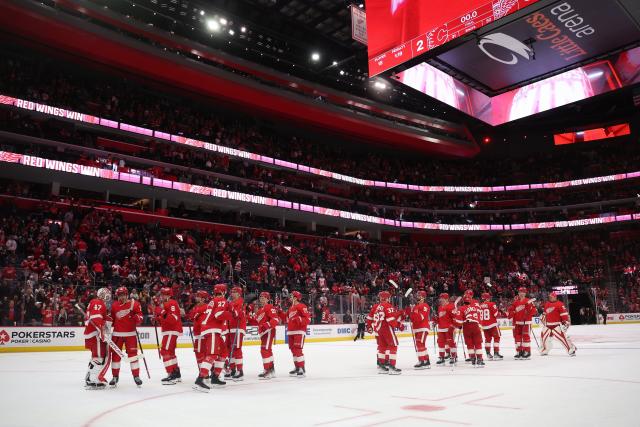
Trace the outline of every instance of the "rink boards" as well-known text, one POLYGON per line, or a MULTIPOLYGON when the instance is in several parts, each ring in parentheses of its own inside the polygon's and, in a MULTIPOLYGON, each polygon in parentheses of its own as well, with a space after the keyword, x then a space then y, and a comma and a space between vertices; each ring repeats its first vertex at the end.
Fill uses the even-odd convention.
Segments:
MULTIPOLYGON (((0 327, 0 353, 15 352, 32 352, 84 350, 84 327, 0 327)), ((306 342, 329 342, 353 340, 357 330, 357 324, 320 324, 307 327, 306 342)), ((156 330, 152 327, 139 327, 138 331, 143 348, 153 350, 157 348, 156 339, 156 330)), ((259 345, 260 343, 257 327, 249 326, 242 345, 259 345)), ((183 348, 192 347, 192 339, 189 327, 184 327, 182 335, 178 337, 178 347, 183 348)), ((276 344, 287 344, 286 328, 279 325, 276 329, 276 344)), ((396 331, 399 338, 412 336, 409 324, 405 322, 405 332, 396 331)), ((506 319, 500 319, 501 329, 511 329, 510 321, 506 319)), ((538 326, 540 318, 534 318, 534 327, 538 326)), ((374 339, 372 335, 366 334, 365 339, 374 339)), ((159 328, 158 335, 161 339, 159 328)))
MULTIPOLYGON (((84 350, 83 327, 39 327, 0 327, 0 353, 15 352, 32 352, 84 350)), ((320 324, 307 327, 306 342, 331 342, 352 340, 357 330, 357 324, 320 324)), ((139 327, 138 332, 144 349, 153 350, 157 348, 156 341, 156 332, 153 327, 139 327)), ((607 315, 607 322, 611 324, 624 323, 640 323, 640 313, 613 313, 607 315)), ((259 345, 260 343, 257 327, 249 326, 242 345, 259 345)), ((178 347, 183 348, 192 347, 192 339, 189 327, 183 327, 183 333, 178 339, 178 347)), ((287 344, 286 328, 279 325, 276 329, 276 344, 287 344)), ((498 319, 501 330, 511 330, 511 323, 509 319, 498 319)), ((405 322, 405 332, 396 331, 399 338, 412 336, 409 324, 405 322)), ((533 321, 533 327, 539 327, 540 319, 536 317, 533 321)), ((366 334, 365 339, 374 339, 372 335, 366 334)))

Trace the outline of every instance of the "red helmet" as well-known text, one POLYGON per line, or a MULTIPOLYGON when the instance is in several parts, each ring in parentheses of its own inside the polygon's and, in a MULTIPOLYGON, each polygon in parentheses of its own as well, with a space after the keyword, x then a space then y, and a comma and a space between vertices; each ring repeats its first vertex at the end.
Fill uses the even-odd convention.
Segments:
POLYGON ((426 299, 427 296, 427 292, 423 290, 417 292, 417 297, 420 299, 426 299))
POLYGON ((468 296, 472 298, 473 296, 473 291, 471 289, 467 289, 466 291, 465 289, 464 296, 466 297, 468 296))
POLYGON ((380 300, 389 300, 391 296, 389 292, 387 291, 383 291, 379 292, 378 296, 380 300))
POLYGON ((526 295, 527 291, 526 287, 523 286, 523 287, 518 288, 518 292, 521 293, 525 293, 526 295))
POLYGON ((209 293, 205 290, 199 290, 195 293, 197 297, 205 300, 210 298, 210 297, 209 293))
POLYGON ((463 296, 463 301, 467 303, 470 303, 473 299, 473 295, 471 294, 465 293, 463 296))
POLYGON ((292 291, 290 295, 294 298, 299 301, 302 299, 302 294, 298 291, 292 291))
POLYGON ((439 296, 440 299, 444 299, 448 301, 450 297, 448 293, 441 293, 439 296))
POLYGON ((117 297, 121 296, 122 295, 128 296, 129 293, 127 288, 123 286, 117 289, 115 293, 117 297))
POLYGON ((164 287, 160 289, 161 295, 170 296, 172 296, 173 293, 171 288, 167 287, 164 287))
POLYGON ((489 300, 491 297, 490 293, 486 292, 484 292, 483 294, 482 292, 481 298, 484 300, 489 300))
POLYGON ((231 292, 234 292, 240 295, 244 294, 243 293, 243 288, 238 286, 236 286, 231 289, 231 292))
POLYGON ((555 292, 551 292, 549 295, 549 297, 553 297, 557 298, 558 295, 557 292, 553 291, 555 292))
POLYGON ((214 294, 222 294, 222 295, 226 294, 227 290, 227 285, 225 284, 216 284, 214 287, 214 294))
POLYGON ((268 301, 271 298, 269 293, 267 292, 262 292, 259 294, 259 298, 263 298, 263 297, 267 299, 268 301))

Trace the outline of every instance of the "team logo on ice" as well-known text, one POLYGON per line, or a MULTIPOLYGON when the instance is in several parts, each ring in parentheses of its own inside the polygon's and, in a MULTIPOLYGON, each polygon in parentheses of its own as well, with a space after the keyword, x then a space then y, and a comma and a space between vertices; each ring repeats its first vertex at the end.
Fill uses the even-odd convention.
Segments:
POLYGON ((519 60, 518 56, 519 56, 529 61, 533 56, 533 51, 531 48, 520 41, 504 33, 495 33, 486 36, 479 40, 478 45, 479 49, 490 58, 498 62, 508 65, 513 65, 517 64, 519 60), (499 46, 509 52, 505 55, 498 56, 486 49, 487 44, 489 46, 499 46))
POLYGON ((4 344, 9 342, 10 340, 9 334, 4 330, 3 330, 1 331, 0 332, 0 345, 4 345, 4 344))

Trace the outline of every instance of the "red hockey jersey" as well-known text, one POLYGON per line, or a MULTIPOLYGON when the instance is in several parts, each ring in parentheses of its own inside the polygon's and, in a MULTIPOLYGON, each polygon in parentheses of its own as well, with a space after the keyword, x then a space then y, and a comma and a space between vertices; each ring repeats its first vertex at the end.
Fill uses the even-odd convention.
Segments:
POLYGON ((498 325, 497 318, 498 314, 498 310, 497 306, 494 302, 488 301, 479 304, 481 311, 481 323, 482 329, 490 329, 498 325))
POLYGON ((455 305, 452 303, 448 303, 440 306, 438 310, 437 317, 438 332, 446 332, 454 326, 455 311, 456 311, 455 305))
POLYGON ((280 319, 278 314, 278 310, 270 304, 266 304, 266 305, 260 308, 254 317, 250 319, 252 324, 257 325, 259 334, 261 335, 265 332, 270 329, 274 329, 280 323, 280 319))
POLYGON ((525 297, 524 299, 516 298, 512 304, 509 308, 508 313, 509 318, 512 319, 513 323, 520 325, 531 324, 532 317, 538 313, 535 307, 529 299, 525 297))
POLYGON ((456 326, 459 327, 466 323, 474 323, 480 326, 481 320, 481 309, 478 303, 474 300, 469 303, 469 304, 459 307, 456 313, 454 321, 456 326))
POLYGON ((201 328, 201 336, 210 333, 217 333, 222 334, 227 331, 227 322, 232 321, 232 316, 229 310, 229 304, 225 298, 221 296, 217 296, 207 305, 205 310, 201 328))
POLYGON ((232 315, 232 319, 229 325, 229 333, 236 333, 236 329, 242 333, 246 333, 247 320, 245 312, 244 301, 242 296, 234 301, 229 302, 229 309, 232 315))
POLYGON ((412 328, 414 333, 423 332, 428 332, 429 328, 430 312, 430 308, 425 302, 420 304, 416 304, 410 312, 409 315, 412 324, 412 328))
POLYGON ((392 328, 398 327, 400 323, 398 318, 398 314, 394 306, 387 302, 381 302, 383 303, 378 303, 373 306, 367 318, 367 327, 373 329, 377 334, 386 324, 392 328))
POLYGON ((543 323, 547 326, 555 326, 569 322, 569 315, 564 305, 561 301, 557 301, 553 302, 546 302, 543 307, 543 314, 544 318, 543 323))
POLYGON ((306 334, 306 329, 310 322, 311 317, 306 305, 302 303, 298 303, 291 306, 287 313, 287 335, 302 335, 306 334))
POLYGON ((105 302, 99 298, 95 298, 90 301, 86 311, 86 324, 84 332, 84 338, 87 339, 98 336, 101 336, 105 323, 106 322, 111 320, 108 315, 108 311, 105 302))
POLYGON ((160 312, 159 318, 161 329, 164 334, 171 332, 169 335, 182 335, 182 325, 180 309, 178 304, 174 299, 170 299, 164 303, 160 312))
POLYGON ((142 323, 143 318, 140 303, 132 299, 122 303, 118 301, 113 301, 111 309, 111 316, 113 320, 113 336, 119 337, 136 336, 136 327, 142 323))
POLYGON ((189 311, 188 315, 188 319, 192 322, 193 326, 193 335, 194 339, 200 338, 201 333, 202 321, 205 315, 206 307, 207 309, 207 304, 203 303, 196 305, 189 311))

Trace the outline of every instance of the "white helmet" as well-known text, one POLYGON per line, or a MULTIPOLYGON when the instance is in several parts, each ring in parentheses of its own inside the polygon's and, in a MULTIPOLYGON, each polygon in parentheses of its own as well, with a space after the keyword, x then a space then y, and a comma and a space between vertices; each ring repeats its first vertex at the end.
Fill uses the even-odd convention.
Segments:
POLYGON ((98 298, 103 300, 103 301, 107 302, 111 300, 111 291, 107 288, 100 288, 97 292, 97 296, 98 298))

